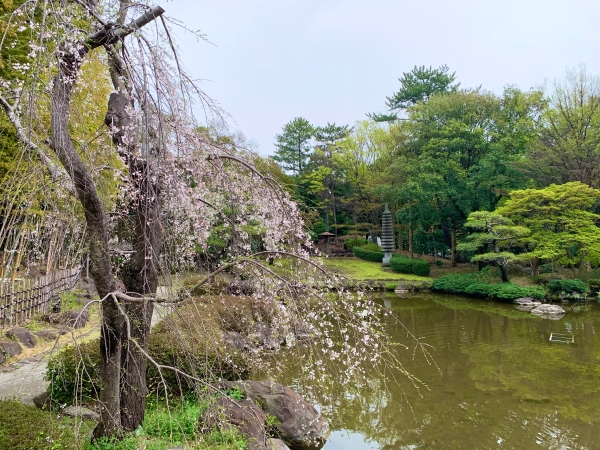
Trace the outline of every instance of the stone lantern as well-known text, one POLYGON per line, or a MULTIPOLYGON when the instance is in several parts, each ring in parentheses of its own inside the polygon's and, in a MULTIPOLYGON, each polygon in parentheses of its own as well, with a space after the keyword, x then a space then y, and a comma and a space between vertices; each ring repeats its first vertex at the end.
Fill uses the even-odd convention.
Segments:
POLYGON ((382 215, 382 248, 384 252, 384 257, 382 262, 382 266, 389 266, 390 260, 395 249, 394 243, 393 228, 392 215, 389 209, 387 203, 385 209, 382 215))

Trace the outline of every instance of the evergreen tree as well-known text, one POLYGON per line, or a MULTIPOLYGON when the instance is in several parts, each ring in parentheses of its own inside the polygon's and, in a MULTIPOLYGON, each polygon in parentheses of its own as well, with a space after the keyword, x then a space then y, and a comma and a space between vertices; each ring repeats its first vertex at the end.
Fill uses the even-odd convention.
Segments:
POLYGON ((315 128, 311 125, 309 121, 298 116, 284 126, 282 134, 276 135, 276 143, 275 145, 277 149, 273 158, 284 170, 293 172, 296 175, 301 175, 306 168, 306 163, 311 151, 310 143, 315 133, 315 128))

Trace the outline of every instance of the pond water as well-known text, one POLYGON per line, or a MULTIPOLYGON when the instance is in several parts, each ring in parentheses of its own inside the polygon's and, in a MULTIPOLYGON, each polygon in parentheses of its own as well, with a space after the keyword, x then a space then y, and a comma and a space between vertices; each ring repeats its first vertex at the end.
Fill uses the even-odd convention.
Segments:
MULTIPOLYGON (((568 313, 560 320, 547 320, 516 310, 515 306, 461 297, 430 295, 401 298, 394 294, 387 294, 379 300, 397 315, 410 332, 432 346, 430 351, 436 365, 431 364, 417 351, 413 357, 413 345, 402 328, 389 322, 387 330, 395 341, 409 345, 410 349, 403 352, 403 363, 406 369, 429 387, 418 391, 400 374, 397 383, 387 383, 387 389, 372 388, 358 392, 351 386, 332 386, 336 400, 331 424, 333 432, 324 450, 412 449, 599 449, 600 444, 600 306, 596 302, 564 306, 568 313), (574 335, 575 344, 551 343, 549 339, 551 333, 570 333, 574 335)), ((310 389, 290 368, 289 378, 281 381, 292 385, 301 392, 310 389)), ((374 386, 383 385, 374 373, 374 386)))

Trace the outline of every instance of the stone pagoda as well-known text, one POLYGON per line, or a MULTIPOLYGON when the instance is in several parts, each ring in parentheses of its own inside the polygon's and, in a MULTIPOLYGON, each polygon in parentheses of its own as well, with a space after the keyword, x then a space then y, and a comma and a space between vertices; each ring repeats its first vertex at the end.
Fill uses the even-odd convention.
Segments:
POLYGON ((385 209, 382 216, 382 248, 384 252, 384 257, 382 262, 382 266, 389 266, 390 260, 395 249, 394 243, 392 215, 389 209, 387 203, 385 209))

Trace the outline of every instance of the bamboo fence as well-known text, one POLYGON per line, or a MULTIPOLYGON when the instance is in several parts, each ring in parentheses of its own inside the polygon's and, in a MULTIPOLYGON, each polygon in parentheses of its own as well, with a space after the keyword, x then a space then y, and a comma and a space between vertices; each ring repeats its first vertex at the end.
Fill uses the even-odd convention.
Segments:
POLYGON ((18 325, 35 315, 39 313, 47 313, 52 301, 59 293, 72 288, 80 277, 82 266, 54 271, 46 275, 30 279, 12 278, 0 278, 0 324, 5 327, 18 325))

